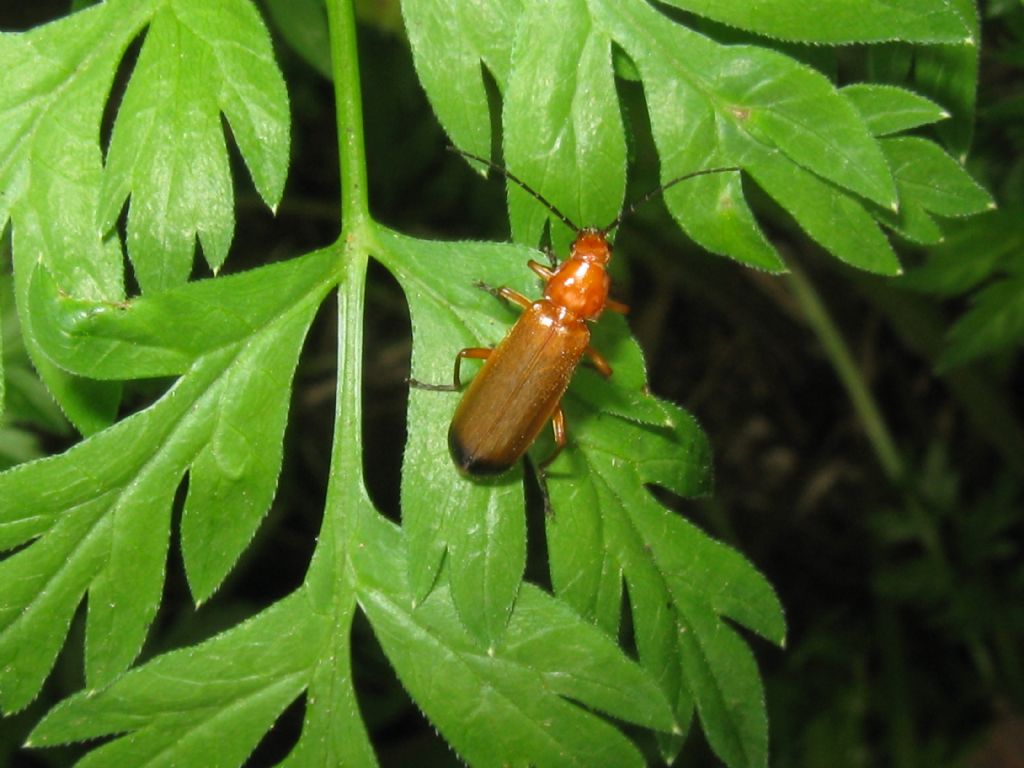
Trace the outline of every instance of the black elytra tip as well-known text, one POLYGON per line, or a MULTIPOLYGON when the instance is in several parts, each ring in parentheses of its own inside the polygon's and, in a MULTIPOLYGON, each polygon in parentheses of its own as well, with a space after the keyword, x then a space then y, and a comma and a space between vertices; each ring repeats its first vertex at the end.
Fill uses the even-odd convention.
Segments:
POLYGON ((508 470, 512 465, 506 462, 486 458, 475 455, 466 447, 453 430, 450 429, 448 435, 449 450, 452 458, 458 469, 463 475, 481 477, 500 475, 508 470))

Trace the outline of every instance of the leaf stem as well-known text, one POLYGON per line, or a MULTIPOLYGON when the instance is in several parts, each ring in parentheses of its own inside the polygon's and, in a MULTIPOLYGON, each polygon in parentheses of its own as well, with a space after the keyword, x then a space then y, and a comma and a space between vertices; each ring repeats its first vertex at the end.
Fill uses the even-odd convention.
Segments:
POLYGON ((889 480, 898 485, 904 478, 904 466, 892 436, 870 391, 855 363, 849 349, 812 284, 796 265, 788 263, 790 270, 788 281, 807 321, 818 338, 851 400, 879 462, 889 480))
MULTIPOLYGON (((343 257, 338 302, 338 322, 339 334, 335 436, 333 446, 332 473, 328 493, 328 510, 348 508, 346 496, 355 497, 354 490, 362 487, 361 406, 363 323, 367 261, 366 239, 371 229, 368 208, 360 77, 353 0, 328 0, 327 5, 339 148, 342 199, 341 204, 342 226, 340 244, 343 257)), ((344 542, 348 537, 340 536, 339 541, 344 542)))
POLYGON ((340 278, 338 286, 338 346, 336 403, 331 465, 322 529, 306 581, 311 603, 331 618, 334 646, 328 650, 330 664, 320 676, 320 685, 310 687, 310 703, 317 694, 327 697, 326 706, 344 715, 331 723, 330 748, 309 762, 369 766, 377 764, 370 741, 360 718, 351 679, 350 645, 357 579, 352 554, 356 549, 362 523, 372 518, 373 509, 363 482, 362 428, 362 399, 365 290, 369 248, 374 232, 368 205, 360 77, 353 0, 326 0, 335 98, 341 184, 341 235, 335 246, 340 256, 340 278))
POLYGON ((328 0, 327 5, 332 71, 335 94, 342 195, 341 208, 343 238, 364 227, 369 219, 361 89, 353 0, 328 0))
POLYGON ((339 251, 341 272, 338 289, 338 334, 337 387, 331 470, 321 542, 331 549, 335 578, 342 577, 351 565, 349 557, 353 534, 358 526, 359 516, 371 508, 363 483, 361 431, 362 419, 362 370, 364 327, 365 284, 368 261, 368 244, 374 235, 368 211, 360 84, 354 13, 351 0, 328 0, 327 4, 338 127, 342 199, 342 232, 336 247, 339 251))
POLYGON ((328 492, 328 510, 342 508, 349 510, 354 509, 356 499, 366 499, 363 489, 361 428, 362 420, 361 398, 364 323, 365 281, 367 258, 365 252, 349 254, 345 264, 345 274, 339 286, 338 305, 339 338, 338 343, 338 376, 333 457, 328 492))

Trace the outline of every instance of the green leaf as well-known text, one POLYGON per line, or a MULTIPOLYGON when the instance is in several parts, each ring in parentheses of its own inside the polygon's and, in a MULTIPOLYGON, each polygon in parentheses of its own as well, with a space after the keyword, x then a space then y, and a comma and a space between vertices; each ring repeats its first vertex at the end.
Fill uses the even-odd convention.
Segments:
MULTIPOLYGON (((991 196, 954 160, 944 153, 935 142, 915 136, 887 138, 882 143, 893 169, 900 195, 901 219, 884 213, 884 219, 898 230, 904 229, 907 216, 925 216, 930 213, 946 216, 967 216, 989 210, 994 206, 991 196)), ((907 228, 911 238, 916 229, 907 228)))
POLYGON ((266 0, 265 5, 272 21, 279 31, 285 42, 321 75, 327 78, 332 78, 326 11, 323 0, 266 0))
POLYGON ((0 471, 5 470, 15 465, 41 457, 43 453, 37 437, 32 433, 21 429, 4 427, 0 426, 0 471))
MULTIPOLYGON (((160 376, 179 377, 158 401, 56 457, 0 474, 0 547, 17 548, 0 565, 0 704, 20 708, 35 695, 63 644, 72 617, 87 594, 86 691, 61 704, 32 734, 37 745, 109 737, 82 764, 241 764, 281 712, 306 691, 304 732, 284 765, 374 765, 351 682, 351 624, 357 596, 402 682, 463 758, 478 765, 643 765, 643 756, 611 719, 655 731, 666 756, 676 751, 696 711, 715 751, 730 765, 763 765, 768 751, 763 695, 752 655, 731 621, 780 643, 785 629, 777 598, 752 565, 655 501, 650 484, 684 496, 709 488, 710 446, 690 415, 649 395, 642 357, 621 316, 596 324, 593 341, 616 369, 609 382, 583 366, 566 399, 571 445, 552 467, 549 530, 555 598, 522 581, 527 554, 521 469, 484 483, 456 474, 443 439, 458 395, 413 390, 402 484, 403 530, 375 514, 362 488, 359 417, 363 287, 368 252, 396 276, 409 300, 413 330, 413 374, 427 383, 448 383, 457 350, 499 342, 518 314, 473 285, 478 279, 537 295, 537 282, 523 263, 538 253, 521 246, 413 241, 374 223, 365 207, 358 124, 341 124, 345 217, 337 246, 276 266, 186 285, 196 235, 215 271, 224 260, 234 228, 223 114, 265 202, 277 205, 287 158, 287 101, 265 31, 249 1, 111 0, 53 32, 16 38, 47 79, 0 116, 36 110, 12 135, 73 106, 71 181, 44 165, 60 146, 39 127, 48 151, 0 168, 0 216, 14 218, 19 303, 35 357, 53 387, 82 387, 68 372, 106 380, 160 376), (298 592, 223 635, 128 671, 160 603, 175 494, 188 473, 180 547, 195 600, 211 596, 249 542, 275 493, 291 381, 302 342, 319 304, 340 284, 338 413, 325 519, 305 584, 298 592), (103 106, 123 50, 150 24, 113 129, 105 170, 98 140, 103 106), (116 221, 129 197, 128 243, 143 296, 125 302, 116 221), (69 203, 75 226, 64 227, 40 190, 69 203), (639 664, 616 644, 622 624, 633 631, 639 664), (46 250, 53 233, 67 238, 56 257, 46 250), (622 622, 625 585, 632 616, 622 622)), ((744 167, 674 186, 667 203, 696 239, 756 267, 783 268, 747 205, 742 184, 800 181, 839 211, 794 201, 800 224, 846 259, 881 270, 886 262, 871 234, 829 238, 828 229, 862 224, 862 197, 887 206, 895 197, 889 168, 865 121, 822 75, 782 54, 750 46, 725 47, 636 2, 407 3, 404 9, 418 69, 452 139, 482 155, 490 151, 487 69, 503 99, 505 153, 509 164, 582 224, 610 222, 623 204, 626 146, 613 72, 632 72, 643 85, 666 180, 712 165, 744 167)), ((353 29, 344 3, 330 6, 340 116, 358 114, 353 29)), ((535 241, 548 214, 518 191, 510 193, 515 235, 535 241)), ((64 397, 81 405, 75 422, 99 427, 113 414, 115 397, 91 415, 84 395, 64 397)), ((530 455, 542 459, 550 449, 546 436, 530 455)))
POLYGON ((948 345, 938 360, 940 368, 945 369, 966 363, 984 355, 991 354, 1007 347, 1019 345, 1024 341, 1024 277, 1016 276, 997 281, 979 291, 972 297, 972 306, 954 325, 948 334, 948 345))
POLYGON ((65 412, 84 435, 94 432, 112 422, 120 396, 119 386, 73 379, 51 365, 39 351, 26 302, 28 276, 40 258, 68 289, 82 297, 115 301, 123 297, 122 266, 116 242, 104 242, 97 226, 98 191, 102 172, 99 133, 104 104, 121 54, 144 23, 153 3, 114 0, 22 34, 0 34, 0 71, 5 72, 5 86, 0 93, 0 230, 11 215, 16 292, 25 344, 40 375, 65 412))
MULTIPOLYGON (((510 169, 581 225, 600 225, 614 217, 615 202, 621 200, 623 145, 609 49, 612 42, 635 62, 645 88, 655 138, 662 160, 662 179, 666 182, 703 167, 744 165, 745 155, 766 146, 780 148, 786 160, 889 207, 895 204, 895 190, 884 157, 858 114, 821 75, 781 54, 748 46, 723 46, 684 28, 641 3, 566 3, 563 7, 537 2, 527 3, 514 39, 525 41, 512 49, 507 82, 501 74, 496 75, 505 96, 505 149, 510 169), (726 127, 735 128, 732 146, 723 146, 722 135, 726 127)), ((665 201, 686 232, 703 246, 764 269, 782 270, 781 260, 759 230, 735 176, 722 174, 694 179, 667 192, 665 201)), ((462 123, 470 121, 439 105, 453 98, 464 111, 469 103, 463 94, 452 94, 440 77, 442 62, 429 62, 439 73, 426 76, 424 60, 417 56, 421 77, 441 120, 457 144, 470 135, 462 123)), ((547 214, 520 189, 509 187, 513 230, 519 240, 536 242, 547 214)), ((415 22, 427 4, 406 0, 406 16, 414 17, 414 48, 434 44, 450 52, 449 30, 415 22)), ((475 134, 469 147, 486 152, 487 140, 475 134)), ((506 59, 492 52, 490 58, 503 74, 506 59)), ((482 55, 478 50, 470 58, 470 66, 477 67, 482 55)), ((484 112, 481 90, 477 112, 484 112)))
POLYGON ((842 88, 841 93, 854 104, 862 116, 873 135, 882 136, 897 133, 944 120, 949 118, 949 113, 930 100, 911 91, 891 85, 863 84, 856 84, 842 88))
POLYGON ((933 245, 941 243, 944 237, 942 229, 937 221, 922 207, 911 205, 906 205, 896 214, 884 211, 875 213, 888 227, 909 241, 923 245, 933 245))
MULTIPOLYGON (((463 621, 478 638, 493 643, 500 639, 519 586, 525 561, 525 531, 521 475, 519 468, 491 481, 467 480, 456 475, 445 438, 459 394, 411 389, 409 407, 409 435, 403 465, 403 522, 409 544, 409 582, 417 601, 427 595, 436 582, 447 551, 453 599, 463 621)), ((455 354, 464 347, 497 345, 519 313, 475 286, 480 281, 493 286, 506 285, 528 295, 537 292, 535 279, 524 264, 538 253, 521 247, 489 244, 424 243, 380 230, 377 257, 394 274, 409 299, 414 339, 412 362, 413 377, 425 383, 450 383, 455 354)), ((621 319, 605 318, 599 325, 594 338, 617 371, 610 382, 581 383, 582 391, 600 389, 595 407, 659 425, 673 423, 663 406, 641 392, 645 386, 642 360, 621 319)), ((473 373, 472 362, 462 368, 464 381, 473 373)), ((597 377, 583 370, 578 377, 584 382, 597 377)))
POLYGON ((4 368, 3 343, 3 315, 0 311, 0 423, 2 420, 6 405, 6 376, 4 368))
POLYGON ((8 420, 34 425, 37 429, 67 438, 71 434, 71 430, 62 413, 33 370, 27 360, 8 360, 6 374, 7 416, 8 420))
MULTIPOLYGON (((3 348, 0 360, 4 369, 5 417, 0 422, 17 423, 33 427, 35 432, 45 432, 65 437, 70 436, 71 430, 65 418, 34 370, 23 342, 15 307, 13 281, 10 275, 0 274, 0 320, 2 331, 0 344, 3 348)), ((5 430, 6 440, 4 444, 11 450, 6 460, 13 464, 39 456, 36 437, 27 433, 20 433, 16 430, 5 430)), ((6 468, 5 460, 0 459, 0 463, 6 468)))
POLYGON ((920 42, 961 42, 970 32, 963 19, 949 4, 940 0, 902 0, 897 4, 879 0, 822 0, 812 3, 799 3, 788 0, 766 0, 755 5, 741 0, 666 0, 669 4, 741 29, 783 39, 819 43, 874 42, 897 39, 920 42))
POLYGON ((605 379, 585 361, 578 368, 572 384, 572 392, 595 409, 639 423, 653 426, 672 428, 675 424, 675 413, 665 403, 651 396, 648 389, 645 363, 641 349, 631 334, 628 323, 622 316, 606 311, 598 323, 591 325, 591 345, 610 361, 614 361, 612 378, 605 379))
POLYGON ((706 491, 709 452, 705 436, 691 419, 676 409, 676 428, 667 431, 636 425, 615 416, 588 414, 571 400, 566 404, 570 423, 576 424, 573 443, 552 467, 549 484, 556 513, 548 522, 549 554, 556 593, 609 631, 617 629, 622 578, 628 586, 636 644, 642 664, 656 677, 669 700, 675 703, 676 731, 685 731, 695 705, 712 748, 729 765, 766 765, 767 756, 767 724, 758 674, 748 649, 721 621, 725 616, 780 644, 784 636, 784 622, 779 604, 767 582, 743 558, 661 507, 644 487, 645 483, 661 484, 678 494, 689 495, 706 491))
POLYGON ((288 103, 283 81, 273 59, 269 36, 251 4, 242 0, 210 4, 179 0, 163 7, 155 14, 114 125, 101 192, 100 220, 105 229, 112 228, 128 194, 132 196, 128 219, 128 249, 142 290, 159 290, 183 283, 190 275, 195 236, 199 236, 207 262, 216 271, 224 263, 233 233, 234 221, 232 184, 220 113, 225 115, 260 194, 270 207, 276 207, 282 193, 288 161, 288 103))
MULTIPOLYGON (((502 634, 522 579, 526 552, 521 475, 518 470, 489 484, 458 477, 448 451, 446 435, 458 394, 410 390, 408 441, 403 461, 402 486, 403 524, 409 546, 408 579, 415 600, 421 601, 435 584, 446 550, 451 568, 452 597, 466 626, 479 638, 494 643, 502 634)), ((455 355, 462 347, 495 345, 502 338, 517 313, 475 286, 476 281, 512 287, 529 294, 536 283, 524 263, 538 254, 520 246, 473 243, 429 243, 378 230, 376 257, 391 271, 405 291, 410 307, 413 332, 412 377, 427 383, 451 383, 455 355)), ((463 376, 469 378, 470 364, 463 367, 463 376)))
POLYGON ((961 164, 965 161, 973 137, 979 65, 979 43, 981 34, 977 3, 972 0, 951 0, 950 5, 968 25, 969 37, 957 44, 923 47, 916 51, 914 71, 915 84, 925 93, 947 107, 953 115, 951 120, 937 127, 939 135, 961 164))
POLYGON ((490 128, 488 100, 481 66, 485 65, 503 91, 507 80, 516 23, 520 10, 519 0, 496 3, 481 3, 470 0, 452 0, 443 4, 418 0, 403 0, 402 10, 418 76, 426 91, 432 105, 452 140, 457 146, 480 155, 490 155, 490 128))
POLYGON ((979 62, 979 44, 981 36, 977 5, 973 0, 948 0, 949 9, 957 13, 965 24, 967 35, 959 41, 947 41, 946 45, 914 46, 897 44, 874 47, 869 52, 869 64, 873 77, 895 84, 905 84, 943 106, 952 117, 937 128, 938 134, 960 162, 964 162, 972 139, 976 105, 979 62))
MULTIPOLYGON (((488 19, 480 9, 453 3, 442 12, 421 0, 403 3, 421 79, 443 125, 456 143, 487 155, 486 94, 477 74, 483 61, 494 75, 503 98, 505 156, 512 171, 581 226, 609 222, 621 197, 623 145, 613 71, 642 81, 664 184, 699 169, 740 167, 785 208, 811 237, 848 264, 883 274, 898 274, 899 264, 875 218, 918 242, 936 242, 942 234, 923 207, 902 205, 886 155, 872 133, 885 135, 941 120, 948 114, 928 100, 892 86, 856 85, 839 92, 824 75, 786 54, 753 45, 722 45, 674 21, 647 3, 562 0, 557 4, 524 1, 518 21, 488 19), (488 45, 480 42, 480 24, 494 31, 488 45), (453 71, 463 73, 456 79, 473 93, 449 86, 453 71)), ((965 9, 939 0, 920 0, 899 6, 832 0, 823 8, 796 8, 778 1, 759 5, 756 12, 743 3, 708 4, 700 0, 676 0, 678 7, 757 33, 818 42, 901 40, 966 44, 974 39, 965 9)), ((698 177, 665 191, 666 204, 683 229, 701 246, 763 270, 783 271, 784 263, 761 231, 747 203, 739 174, 722 173, 698 177)), ((519 241, 536 244, 550 215, 521 189, 510 184, 509 201, 513 233, 519 241)), ((568 235, 556 226, 553 243, 563 247, 568 235)), ((970 81, 970 72, 962 68, 957 82, 970 81)))
POLYGON ((166 654, 129 673, 104 690, 82 692, 61 703, 40 722, 29 738, 32 745, 46 746, 107 736, 115 736, 80 760, 79 766, 166 764, 231 768, 242 764, 279 715, 310 683, 312 669, 335 641, 330 635, 331 623, 311 611, 305 593, 299 591, 242 624, 195 647, 166 654))
POLYGON ((245 342, 297 306, 320 297, 337 278, 337 255, 332 249, 325 249, 284 263, 274 264, 242 274, 191 283, 179 288, 118 303, 96 302, 75 298, 59 288, 45 269, 36 270, 29 293, 40 320, 37 331, 48 356, 63 368, 91 378, 141 378, 183 374, 201 357, 245 342))
MULTIPOLYGON (((287 105, 282 81, 270 57, 269 40, 250 4, 235 0, 211 12, 185 0, 173 4, 174 13, 205 46, 215 67, 205 66, 202 59, 178 59, 179 50, 166 46, 171 3, 111 1, 22 34, 0 35, 0 68, 9 75, 0 103, 0 225, 11 215, 18 300, 27 347, 44 381, 73 422, 86 435, 112 422, 120 398, 120 386, 71 378, 48 362, 39 351, 26 303, 27 279, 39 257, 62 286, 77 297, 115 302, 123 296, 121 256, 116 238, 104 240, 100 230, 109 230, 128 190, 100 210, 103 173, 99 137, 104 105, 121 55, 159 7, 159 21, 146 45, 145 65, 166 69, 170 62, 180 63, 184 74, 199 73, 202 79, 176 95, 175 107, 151 128, 171 125, 177 130, 161 144, 159 136, 144 136, 139 126, 158 113, 152 102, 135 95, 156 85, 148 76, 128 89, 136 125, 128 140, 151 139, 149 160, 168 147, 186 145, 186 170, 199 174, 218 199, 196 196, 201 206, 190 213, 222 212, 216 229, 205 238, 208 255, 217 267, 226 252, 231 213, 221 202, 231 189, 207 162, 194 163, 195 142, 203 137, 191 123, 179 123, 169 118, 197 113, 209 93, 215 93, 263 196, 275 203, 280 196, 287 159, 287 105), (182 102, 195 108, 180 110, 182 102)), ((158 196, 168 194, 170 166, 158 163, 144 169, 158 196)), ((115 128, 114 165, 137 148, 126 146, 124 128, 115 128)), ((142 208, 134 212, 130 231, 159 229, 167 224, 141 216, 142 208)), ((182 39, 186 54, 198 49, 186 34, 182 39)), ((226 169, 226 151, 220 146, 220 169, 226 169)), ((188 201, 171 190, 171 198, 180 205, 188 201)), ((220 136, 219 118, 214 110, 214 130, 220 136)), ((195 221, 183 225, 191 234, 197 230, 195 221)), ((157 255, 156 272, 167 266, 157 255)), ((147 213, 162 213, 156 202, 147 213)), ((147 266, 139 276, 148 284, 147 266)), ((195 194, 186 184, 180 194, 195 194)), ((179 263, 176 274, 189 271, 179 263)), ((156 93, 167 96, 166 87, 156 93)))
POLYGON ((332 642, 321 647, 307 689, 305 718, 301 737, 287 759, 280 763, 280 768, 302 768, 311 765, 377 766, 377 761, 364 724, 352 680, 351 657, 351 618, 355 608, 354 603, 337 612, 336 623, 330 630, 330 638, 332 642))
MULTIPOLYGON (((621 208, 625 191, 626 143, 615 90, 610 37, 587 16, 585 0, 527 0, 518 23, 503 111, 505 157, 510 171, 535 183, 547 200, 580 226, 610 224, 621 208)), ((509 182, 510 218, 514 237, 521 242, 537 243, 550 213, 523 190, 509 182)), ((563 226, 554 218, 551 226, 563 226)))
MULTIPOLYGON (((663 179, 705 167, 746 164, 746 155, 774 146, 791 162, 858 194, 888 205, 896 199, 893 184, 884 157, 855 109, 819 73, 776 52, 747 46, 722 46, 667 19, 643 4, 617 4, 595 3, 597 17, 636 63, 643 77, 655 140, 661 154, 663 179)), ((702 177, 680 185, 665 195, 671 211, 678 198, 680 225, 701 244, 718 237, 713 222, 724 217, 703 217, 709 221, 698 231, 689 220, 699 221, 700 211, 721 209, 727 220, 722 224, 746 234, 739 240, 749 244, 746 249, 728 254, 755 265, 776 269, 781 266, 770 245, 755 246, 764 237, 756 230, 737 190, 725 188, 732 180, 724 174, 702 177)))
MULTIPOLYGON (((547 526, 555 589, 581 613, 613 636, 619 626, 623 577, 630 585, 642 661, 676 707, 674 732, 683 733, 695 703, 716 750, 733 765, 759 765, 766 752, 766 724, 759 679, 748 652, 725 640, 728 651, 711 669, 686 670, 685 648, 674 639, 686 622, 683 610, 704 611, 714 618, 704 629, 717 635, 719 614, 745 624, 773 640, 781 641, 784 626, 777 601, 764 579, 735 553, 703 536, 681 519, 670 517, 644 489, 644 483, 660 483, 677 493, 690 494, 706 491, 709 452, 706 439, 689 415, 645 394, 642 360, 620 323, 608 318, 595 325, 595 343, 612 363, 616 374, 607 382, 585 369, 578 372, 565 404, 571 431, 570 446, 550 468, 549 483, 554 514, 547 526), (713 590, 698 573, 724 573, 721 590, 713 590), (695 702, 686 692, 704 683, 703 698, 695 702), (636 532, 642 523, 649 529, 639 541, 636 532), (677 601, 674 614, 663 609, 677 601), (645 510, 645 521, 632 519, 645 510)), ((458 395, 413 389, 410 395, 410 427, 403 474, 403 519, 408 557, 408 610, 424 611, 450 578, 452 607, 477 644, 491 651, 500 648, 512 630, 508 613, 522 572, 520 472, 516 471, 490 482, 468 481, 456 475, 443 440, 458 395), (515 522, 513 543, 495 540, 510 517, 515 522), (466 536, 478 536, 475 551, 459 543, 466 536), (440 569, 447 550, 449 570, 440 569)), ((516 315, 473 285, 474 279, 531 293, 522 281, 530 274, 521 265, 532 253, 517 247, 416 242, 380 230, 378 257, 394 274, 409 298, 413 329, 413 376, 422 382, 447 383, 454 354, 462 346, 494 345, 516 315)), ((531 453, 541 459, 551 450, 545 439, 531 453)), ((525 586, 519 588, 512 617, 524 601, 525 586)), ((416 683, 404 680, 416 696, 416 683)))
POLYGON ((772 244, 765 238, 746 202, 738 174, 723 174, 695 179, 692 183, 675 187, 665 193, 666 206, 683 229, 699 244, 712 252, 726 255, 750 266, 773 272, 784 271, 785 266, 772 244))
POLYGON ((463 758, 472 765, 601 766, 642 766, 644 761, 636 748, 608 723, 562 697, 567 695, 584 705, 625 720, 650 727, 667 728, 672 724, 667 704, 649 677, 623 654, 608 637, 535 587, 524 586, 502 642, 494 648, 481 644, 464 630, 447 588, 441 584, 417 607, 404 577, 402 538, 394 528, 359 551, 357 563, 359 598, 385 650, 407 689, 463 758))
POLYGON ((901 281, 901 285, 941 296, 956 296, 979 286, 999 268, 1010 263, 1024 252, 1024 232, 1020 226, 1024 212, 1019 206, 1008 206, 969 219, 951 222, 950 231, 942 245, 930 250, 927 261, 922 265, 909 271, 901 281))
POLYGON ((900 190, 901 200, 942 216, 966 216, 994 209, 994 202, 988 192, 972 179, 960 164, 951 158, 934 143, 917 137, 889 138, 883 141, 883 146, 894 170, 900 190))
POLYGON ((85 691, 61 703, 40 723, 30 737, 31 746, 45 746, 106 736, 115 737, 85 757, 81 766, 142 765, 160 761, 184 765, 241 766, 283 710, 306 690, 306 719, 300 739, 282 766, 317 765, 375 766, 376 762, 359 714, 352 681, 350 637, 355 601, 350 579, 331 577, 328 550, 320 550, 303 588, 232 629, 195 646, 167 653, 124 675, 102 691, 85 691))
POLYGON ((117 299, 122 295, 120 259, 116 249, 105 248, 96 225, 97 192, 102 169, 98 133, 104 105, 119 58, 124 49, 144 23, 153 3, 114 0, 24 33, 0 35, 0 69, 5 72, 5 86, 0 95, 0 197, 0 229, 11 214, 16 276, 21 262, 33 263, 39 258, 72 289, 82 297, 117 299))
POLYGON ((755 181, 790 213, 803 230, 813 239, 845 262, 862 269, 881 274, 892 275, 900 273, 900 264, 890 244, 877 223, 859 199, 843 193, 813 174, 785 160, 781 153, 752 147, 746 158, 746 166, 755 181))
POLYGON ((680 645, 684 674, 709 742, 716 753, 729 765, 767 766, 767 733, 768 725, 763 690, 756 663, 748 646, 736 633, 712 614, 688 605, 679 610, 686 631, 680 631, 680 645))
MULTIPOLYGON (((137 655, 160 600, 173 496, 186 470, 192 475, 182 523, 182 548, 188 579, 198 601, 211 594, 244 549, 273 497, 279 468, 289 385, 306 330, 333 277, 325 252, 281 267, 308 270, 322 277, 302 300, 284 309, 270 301, 251 308, 252 335, 216 347, 196 359, 177 383, 156 404, 91 437, 55 459, 26 464, 0 476, 0 549, 35 541, 0 563, 0 580, 13 585, 0 596, 0 702, 8 710, 22 707, 34 697, 52 664, 78 602, 89 591, 85 675, 90 686, 103 685, 122 671, 137 655)), ((141 333, 162 330, 169 341, 176 334, 175 328, 154 329, 150 315, 128 311, 116 327, 122 343, 141 333)), ((204 289, 189 285, 178 294, 186 299, 168 307, 172 318, 199 303, 188 293, 204 289)), ((254 271, 237 280, 251 284, 262 280, 276 288, 278 270, 254 271)), ((234 280, 217 280, 216 284, 228 297, 234 280)))

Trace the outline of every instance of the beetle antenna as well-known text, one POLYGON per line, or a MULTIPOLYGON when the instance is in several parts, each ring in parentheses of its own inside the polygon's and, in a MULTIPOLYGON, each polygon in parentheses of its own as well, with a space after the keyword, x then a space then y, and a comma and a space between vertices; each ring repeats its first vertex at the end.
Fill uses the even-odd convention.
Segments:
POLYGON ((469 159, 478 162, 499 173, 519 186, 542 204, 567 227, 577 233, 582 230, 564 214, 543 196, 510 171, 488 159, 453 146, 449 145, 448 149, 469 159))
POLYGON ((673 179, 655 188, 634 201, 608 225, 598 231, 603 235, 607 235, 613 230, 620 225, 623 219, 652 198, 663 193, 671 187, 683 181, 696 177, 718 173, 740 171, 740 167, 715 167, 691 172, 673 179))

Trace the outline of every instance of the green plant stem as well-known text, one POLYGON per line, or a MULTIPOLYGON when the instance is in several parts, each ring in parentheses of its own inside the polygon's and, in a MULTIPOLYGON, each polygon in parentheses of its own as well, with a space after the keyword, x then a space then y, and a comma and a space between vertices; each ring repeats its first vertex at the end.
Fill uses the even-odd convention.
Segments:
POLYGON ((911 708, 907 693, 906 658, 900 618, 896 606, 885 600, 878 600, 875 605, 875 624, 882 665, 881 697, 880 706, 887 713, 886 744, 887 757, 894 768, 914 768, 919 764, 911 708))
MULTIPOLYGON (((975 366, 961 366, 942 373, 942 377, 959 403, 971 424, 996 450, 1005 464, 1020 478, 1024 478, 1024 432, 1011 404, 1001 390, 975 366)), ((885 315, 887 321, 908 348, 921 356, 933 367, 943 348, 946 324, 932 302, 915 293, 900 289, 880 278, 846 270, 846 277, 856 285, 863 296, 885 315)))
POLYGON ((352 0, 328 0, 327 4, 333 80, 334 84, 341 178, 342 232, 343 238, 364 229, 369 220, 360 74, 356 36, 356 25, 352 0))
MULTIPOLYGON (((849 350, 811 283, 797 266, 790 264, 789 282, 806 318, 821 342, 842 384, 847 391, 885 474, 895 486, 902 487, 905 480, 903 462, 878 407, 854 362, 849 350)), ((914 522, 923 545, 937 568, 947 576, 952 572, 939 533, 914 493, 906 493, 905 502, 908 515, 914 522)))
POLYGON ((904 477, 904 466, 891 434, 869 389, 858 369, 846 344, 813 286, 800 269, 790 263, 789 284, 809 324, 821 343, 851 401, 880 464, 888 479, 898 485, 904 477))
POLYGON ((368 243, 373 234, 368 211, 362 113, 355 17, 351 0, 330 0, 327 4, 337 116, 342 200, 342 234, 336 246, 341 258, 338 303, 338 354, 336 411, 324 536, 334 546, 335 569, 340 575, 350 564, 347 555, 359 513, 370 508, 363 483, 361 434, 362 412, 361 390, 364 328, 365 283, 368 260, 368 243), (337 530, 329 530, 329 518, 337 523, 337 530))
POLYGON ((326 706, 339 716, 332 728, 331 744, 322 751, 317 763, 373 766, 377 762, 358 710, 351 679, 351 623, 356 610, 356 574, 352 556, 361 522, 373 513, 363 482, 361 423, 365 288, 372 224, 369 218, 356 28, 352 0, 327 0, 327 5, 339 148, 341 187, 341 234, 334 247, 339 256, 337 389, 331 466, 322 530, 306 582, 312 602, 332 624, 333 647, 328 653, 329 665, 323 664, 308 696, 327 696, 326 706))

